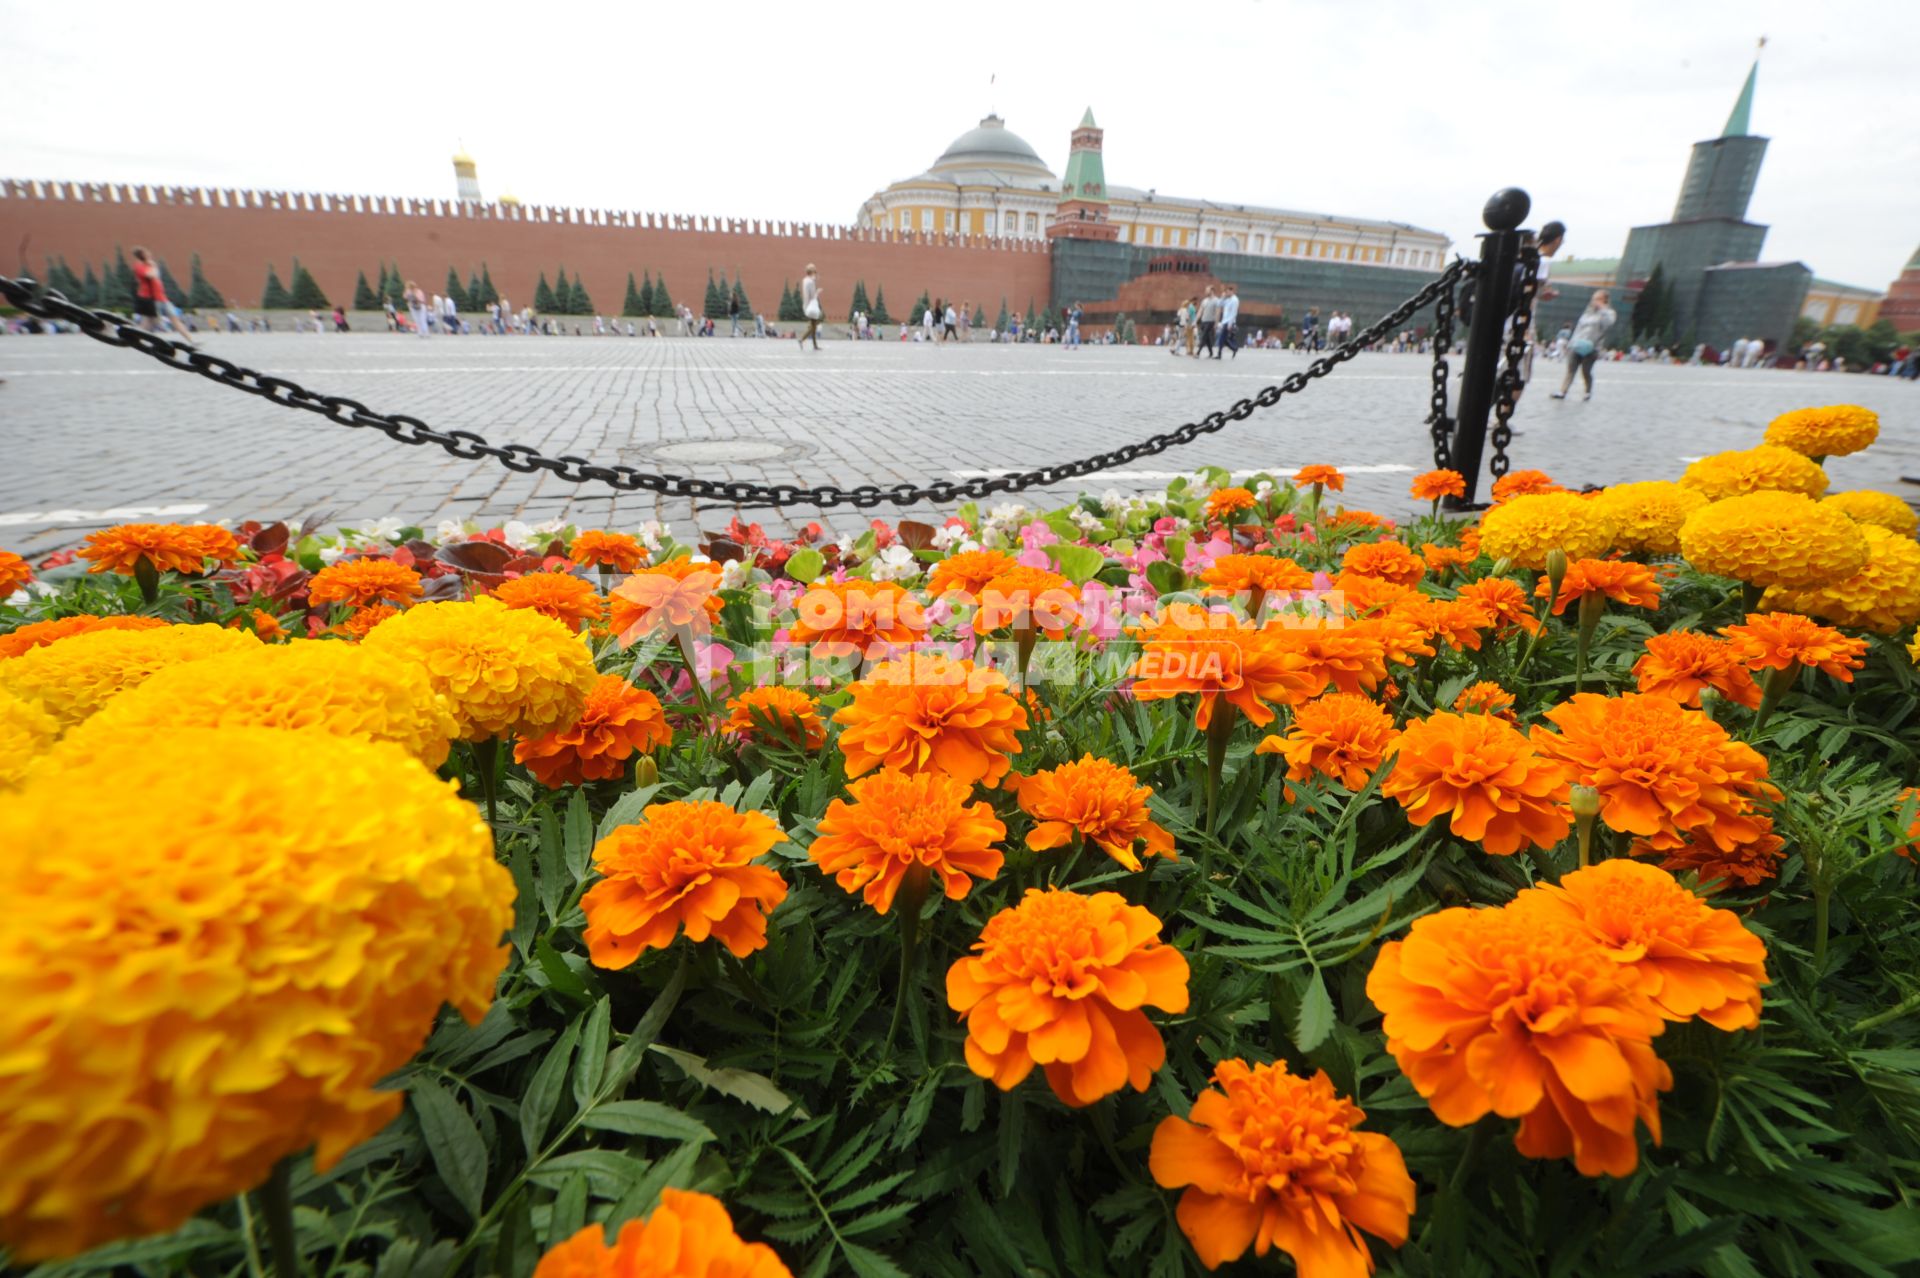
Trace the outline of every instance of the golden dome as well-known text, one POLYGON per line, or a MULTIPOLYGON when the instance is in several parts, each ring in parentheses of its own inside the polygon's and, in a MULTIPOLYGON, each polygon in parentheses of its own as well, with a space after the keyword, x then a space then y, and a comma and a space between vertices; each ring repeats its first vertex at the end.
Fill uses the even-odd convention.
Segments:
POLYGON ((521 202, 512 192, 507 192, 498 197, 498 202, 502 205, 509 205, 518 206, 521 202))

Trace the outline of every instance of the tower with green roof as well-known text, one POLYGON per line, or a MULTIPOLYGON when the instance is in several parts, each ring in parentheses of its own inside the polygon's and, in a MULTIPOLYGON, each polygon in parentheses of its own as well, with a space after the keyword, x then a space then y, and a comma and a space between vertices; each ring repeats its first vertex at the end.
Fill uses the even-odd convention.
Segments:
POLYGON ((1090 106, 1072 134, 1069 158, 1062 182, 1059 205, 1047 232, 1050 239, 1087 239, 1113 241, 1118 239, 1118 227, 1110 222, 1102 153, 1103 131, 1096 125, 1090 106))

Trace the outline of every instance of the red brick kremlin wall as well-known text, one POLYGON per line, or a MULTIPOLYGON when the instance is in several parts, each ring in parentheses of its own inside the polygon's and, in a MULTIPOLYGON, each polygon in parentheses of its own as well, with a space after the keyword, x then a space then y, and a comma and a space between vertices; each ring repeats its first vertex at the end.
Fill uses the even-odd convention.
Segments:
POLYGON ((192 254, 199 253, 206 278, 235 306, 258 306, 270 262, 288 287, 296 255, 335 303, 350 304, 358 272, 376 284, 381 262, 395 263, 430 293, 443 291, 450 265, 464 282, 486 262, 496 287, 517 308, 531 304, 539 274, 582 274, 595 307, 611 316, 621 309, 628 272, 665 277, 673 301, 701 310, 708 270, 742 280, 753 308, 774 320, 783 281, 797 286, 809 261, 819 268, 831 323, 846 320, 856 280, 864 279, 870 297, 884 286, 889 313, 903 319, 920 293, 975 303, 992 316, 1004 295, 1011 309, 1048 304, 1050 257, 1047 242, 913 234, 799 223, 539 206, 467 205, 448 200, 38 182, 0 179, 0 271, 44 273, 44 260, 63 256, 76 275, 113 261, 115 249, 143 244, 161 258, 185 288, 192 254))

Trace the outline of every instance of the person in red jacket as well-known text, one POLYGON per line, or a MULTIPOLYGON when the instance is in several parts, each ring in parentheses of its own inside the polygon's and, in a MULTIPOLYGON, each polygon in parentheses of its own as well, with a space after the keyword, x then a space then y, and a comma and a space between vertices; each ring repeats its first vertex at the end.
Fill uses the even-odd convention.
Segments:
POLYGON ((163 320, 172 326, 189 345, 195 344, 191 335, 168 301, 159 267, 146 248, 137 245, 132 251, 133 261, 132 269, 135 276, 135 312, 143 327, 151 331, 161 331, 163 320))

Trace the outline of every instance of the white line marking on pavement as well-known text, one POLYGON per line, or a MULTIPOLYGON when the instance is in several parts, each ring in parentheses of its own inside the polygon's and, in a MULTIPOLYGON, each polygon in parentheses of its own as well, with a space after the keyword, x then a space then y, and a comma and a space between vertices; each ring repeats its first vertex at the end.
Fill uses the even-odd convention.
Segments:
POLYGON ((99 510, 63 509, 38 511, 0 512, 0 526, 32 524, 120 522, 147 517, 197 515, 207 510, 210 503, 182 503, 165 505, 132 505, 99 510))
MULTIPOLYGON (((1182 477, 1191 477, 1197 472, 1165 470, 1110 470, 1093 473, 1106 478, 1136 480, 1169 480, 1182 477)), ((1400 464, 1364 464, 1360 465, 1343 465, 1338 467, 1344 474, 1409 473, 1415 470, 1415 466, 1400 464)), ((982 469, 978 470, 956 470, 948 473, 955 479, 992 478, 1024 473, 1017 469, 982 469)), ((1235 477, 1249 477, 1261 473, 1277 475, 1288 473, 1298 468, 1290 465, 1256 469, 1235 469, 1228 473, 1235 477)))

